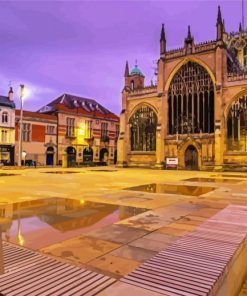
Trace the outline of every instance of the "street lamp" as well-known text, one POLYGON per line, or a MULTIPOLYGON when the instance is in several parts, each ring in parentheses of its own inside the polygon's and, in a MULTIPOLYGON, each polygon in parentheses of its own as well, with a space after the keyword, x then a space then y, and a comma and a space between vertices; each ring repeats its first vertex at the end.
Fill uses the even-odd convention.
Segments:
POLYGON ((20 86, 20 112, 19 129, 19 141, 18 162, 18 166, 21 166, 22 164, 22 138, 23 122, 23 106, 24 90, 24 86, 22 83, 20 86))

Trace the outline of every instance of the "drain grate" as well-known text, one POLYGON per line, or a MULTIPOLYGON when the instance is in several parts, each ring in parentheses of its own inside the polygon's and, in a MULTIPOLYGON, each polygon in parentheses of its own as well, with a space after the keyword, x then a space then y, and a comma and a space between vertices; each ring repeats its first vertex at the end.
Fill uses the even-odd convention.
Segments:
POLYGON ((115 282, 116 280, 107 276, 65 263, 60 261, 33 251, 4 242, 3 241, 4 274, 0 275, 0 292, 6 296, 43 295, 41 296, 50 295, 95 295, 97 294, 115 282))
POLYGON ((247 207, 243 206, 229 206, 221 211, 201 225, 197 230, 185 236, 172 245, 149 260, 125 277, 120 281, 170 296, 189 296, 187 295, 202 296, 207 295, 214 290, 216 282, 223 273, 227 265, 246 237, 247 229, 247 207))

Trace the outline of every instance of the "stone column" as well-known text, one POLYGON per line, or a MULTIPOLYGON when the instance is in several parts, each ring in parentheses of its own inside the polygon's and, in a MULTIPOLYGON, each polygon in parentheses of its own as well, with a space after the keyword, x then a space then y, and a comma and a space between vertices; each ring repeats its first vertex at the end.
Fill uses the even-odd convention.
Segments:
POLYGON ((215 133, 215 146, 214 150, 215 158, 215 169, 218 170, 222 169, 223 159, 223 153, 222 140, 222 136, 220 128, 216 128, 215 133))
POLYGON ((159 125, 157 126, 156 135, 156 161, 155 168, 160 169, 164 168, 163 161, 164 163, 164 147, 163 134, 161 125, 159 125))
POLYGON ((127 151, 126 142, 127 142, 130 140, 127 138, 128 134, 126 133, 126 129, 127 129, 130 127, 125 125, 127 125, 125 115, 125 111, 123 110, 120 116, 120 132, 118 141, 117 146, 117 167, 127 167, 127 151))

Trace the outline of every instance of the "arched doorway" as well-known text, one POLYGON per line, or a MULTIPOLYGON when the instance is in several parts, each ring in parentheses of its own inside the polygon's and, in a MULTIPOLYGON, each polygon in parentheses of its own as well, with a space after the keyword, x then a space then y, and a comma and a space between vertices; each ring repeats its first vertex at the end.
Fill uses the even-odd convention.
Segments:
POLYGON ((52 147, 48 147, 46 151, 46 165, 53 165, 54 163, 54 148, 52 147))
POLYGON ((185 168, 189 170, 197 170, 198 168, 198 152, 194 145, 189 145, 186 150, 185 153, 185 168))
POLYGON ((75 166, 76 160, 76 149, 74 147, 70 146, 68 147, 67 148, 67 163, 68 167, 71 167, 75 166))
POLYGON ((109 153, 107 149, 106 148, 102 148, 100 151, 100 161, 105 162, 107 162, 109 153))
POLYGON ((93 149, 90 147, 88 147, 84 149, 83 152, 83 162, 92 162, 93 160, 93 149))

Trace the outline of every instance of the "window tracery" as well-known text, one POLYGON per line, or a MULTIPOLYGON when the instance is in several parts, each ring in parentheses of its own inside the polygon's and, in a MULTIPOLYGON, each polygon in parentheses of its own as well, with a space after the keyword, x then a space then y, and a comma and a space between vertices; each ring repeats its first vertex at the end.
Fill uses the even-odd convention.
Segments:
POLYGON ((133 116, 130 119, 130 123, 131 145, 131 151, 155 151, 156 149, 156 138, 157 120, 157 116, 155 112, 149 107, 145 106, 143 106, 135 112, 133 116))
POLYGON ((194 62, 188 62, 180 68, 173 78, 169 87, 168 94, 168 128, 169 134, 177 134, 199 133, 201 132, 206 133, 210 133, 214 132, 214 87, 213 82, 208 72, 200 65, 194 62))

